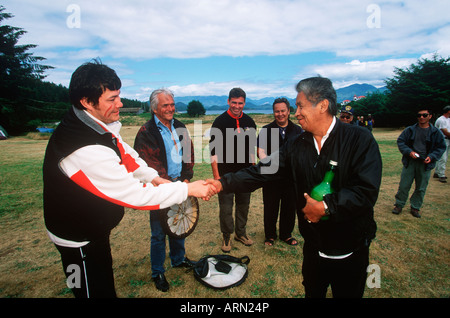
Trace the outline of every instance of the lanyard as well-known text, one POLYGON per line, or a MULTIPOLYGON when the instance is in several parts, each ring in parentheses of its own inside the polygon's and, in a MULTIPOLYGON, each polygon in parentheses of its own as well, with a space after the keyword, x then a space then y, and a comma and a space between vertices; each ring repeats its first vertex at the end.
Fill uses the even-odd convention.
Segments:
POLYGON ((237 117, 233 115, 230 111, 231 110, 227 110, 228 115, 234 119, 236 120, 237 128, 239 134, 240 132, 240 128, 239 119, 243 116, 243 112, 241 112, 240 116, 237 117))

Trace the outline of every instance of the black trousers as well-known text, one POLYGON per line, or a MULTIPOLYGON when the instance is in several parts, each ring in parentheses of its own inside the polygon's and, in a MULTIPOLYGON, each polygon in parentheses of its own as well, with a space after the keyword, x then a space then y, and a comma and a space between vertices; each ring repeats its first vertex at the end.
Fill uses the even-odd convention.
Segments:
POLYGON ((288 186, 285 182, 272 182, 263 186, 264 220, 265 239, 277 239, 276 226, 278 217, 279 215, 279 236, 282 241, 290 238, 295 225, 296 214, 295 211, 296 209, 295 194, 293 187, 288 186))
POLYGON ((76 298, 116 298, 112 265, 112 259, 109 239, 109 235, 100 239, 94 240, 82 247, 78 248, 72 248, 56 246, 61 255, 62 263, 64 272, 67 278, 67 282, 73 293, 76 298))
POLYGON ((318 253, 317 249, 311 247, 306 241, 303 249, 304 257, 302 270, 303 278, 303 284, 305 288, 305 298, 325 298, 327 292, 328 286, 331 286, 332 293, 334 298, 362 298, 364 292, 367 276, 367 268, 369 264, 369 246, 362 247, 346 258, 342 259, 329 259, 321 257, 318 253))

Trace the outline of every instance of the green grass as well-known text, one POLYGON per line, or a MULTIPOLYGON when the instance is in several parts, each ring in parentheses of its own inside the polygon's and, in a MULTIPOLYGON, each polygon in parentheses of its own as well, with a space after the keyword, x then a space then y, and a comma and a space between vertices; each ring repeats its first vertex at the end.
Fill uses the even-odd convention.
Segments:
MULTIPOLYGON (((450 297, 449 272, 449 262, 450 207, 448 200, 450 183, 443 184, 434 179, 430 181, 420 219, 413 218, 407 211, 397 216, 391 213, 401 170, 401 157, 396 145, 396 140, 401 130, 375 129, 374 134, 380 146, 383 162, 383 180, 379 198, 375 208, 375 216, 378 227, 377 236, 371 247, 370 263, 378 265, 381 270, 381 288, 366 289, 365 297, 370 298, 424 298, 446 298, 450 297)), ((181 269, 172 269, 167 257, 166 275, 171 287, 169 293, 161 293, 156 290, 150 276, 150 259, 149 255, 150 235, 148 212, 128 210, 123 220, 111 235, 111 241, 118 297, 130 298, 165 297, 183 298, 190 297, 208 298, 212 297, 227 298, 266 298, 304 297, 301 272, 302 250, 303 241, 296 228, 293 234, 299 241, 299 246, 291 247, 279 241, 272 247, 265 247, 262 218, 262 193, 258 190, 253 193, 247 231, 256 243, 250 248, 233 241, 232 255, 239 257, 246 255, 250 257, 249 276, 245 283, 236 288, 223 291, 214 291, 203 286, 194 279, 192 273, 181 269)), ((0 297, 34 298, 49 297, 66 298, 72 296, 65 283, 58 252, 47 237, 42 215, 42 162, 47 141, 25 137, 16 137, 0 143, 0 260, 0 297)), ((220 254, 221 237, 218 219, 218 202, 215 196, 208 202, 200 201, 200 219, 196 229, 186 240, 187 256, 195 261, 206 254, 220 254)), ((206 162, 195 164, 194 179, 211 178, 211 166, 206 162)), ((129 129, 124 129, 124 139, 132 144, 138 128, 146 119, 142 118, 129 129)), ((261 116, 258 124, 269 121, 270 117, 261 116)), ((206 130, 212 121, 208 119, 203 122, 206 130)))

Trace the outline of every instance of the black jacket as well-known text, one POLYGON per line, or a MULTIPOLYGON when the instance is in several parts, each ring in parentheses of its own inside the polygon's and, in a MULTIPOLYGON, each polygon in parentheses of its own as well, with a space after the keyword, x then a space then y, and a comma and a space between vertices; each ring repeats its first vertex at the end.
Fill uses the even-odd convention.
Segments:
POLYGON ((312 133, 304 132, 297 138, 290 141, 266 160, 262 160, 259 164, 242 170, 238 172, 224 175, 221 180, 224 190, 228 192, 253 191, 268 182, 281 179, 290 179, 294 182, 296 195, 297 206, 300 212, 305 205, 304 193, 310 194, 311 190, 316 184, 320 183, 329 167, 329 160, 338 161, 338 169, 332 185, 336 192, 325 196, 325 201, 329 208, 331 215, 328 221, 321 221, 317 223, 307 223, 303 216, 303 212, 299 214, 299 229, 307 244, 311 244, 317 249, 329 255, 342 255, 356 250, 375 237, 376 229, 376 224, 374 220, 374 206, 377 200, 382 177, 382 163, 378 145, 370 132, 366 129, 353 125, 344 124, 337 120, 334 128, 323 146, 319 156, 315 148, 312 133), (279 165, 274 174, 265 174, 263 169, 275 164, 279 158, 279 165))
MULTIPOLYGON (((425 157, 429 156, 431 160, 430 164, 425 164, 425 170, 428 171, 434 169, 436 163, 440 158, 445 151, 446 150, 446 146, 443 134, 434 126, 431 123, 426 138, 426 153, 425 157)), ((409 163, 412 160, 409 154, 413 151, 413 147, 416 134, 416 129, 419 125, 417 123, 404 129, 398 138, 397 143, 399 150, 402 154, 402 163, 404 167, 408 167, 409 163)))
POLYGON ((218 157, 218 171, 221 176, 230 172, 235 172, 241 169, 251 166, 253 163, 253 156, 256 145, 256 125, 253 119, 244 112, 239 120, 239 130, 237 124, 237 120, 230 115, 229 111, 225 111, 214 120, 210 130, 211 136, 209 144, 211 157, 215 155, 218 157))
POLYGON ((276 129, 277 133, 275 134, 278 138, 278 144, 280 149, 287 141, 296 137, 303 132, 302 128, 289 120, 286 129, 286 135, 284 139, 280 136, 282 135, 278 132, 279 128, 275 120, 274 121, 264 126, 263 127, 260 132, 257 139, 257 147, 261 148, 265 151, 266 155, 270 155, 270 154, 279 149, 272 149, 272 129, 276 129))

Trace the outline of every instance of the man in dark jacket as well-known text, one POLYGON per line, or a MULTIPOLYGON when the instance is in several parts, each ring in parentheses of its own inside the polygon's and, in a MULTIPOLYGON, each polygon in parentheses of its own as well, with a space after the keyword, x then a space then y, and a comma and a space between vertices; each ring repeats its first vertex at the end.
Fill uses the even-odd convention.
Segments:
MULTIPOLYGON (((153 115, 151 119, 142 126, 136 137, 134 147, 142 159, 151 167, 158 171, 159 176, 171 181, 180 181, 188 183, 193 176, 194 156, 193 145, 187 129, 184 124, 174 118, 175 106, 173 93, 166 89, 159 89, 152 92, 150 99, 150 105, 153 115)), ((164 292, 168 291, 169 285, 164 275, 165 271, 164 266, 166 250, 166 235, 160 223, 161 210, 150 211, 151 241, 151 261, 152 275, 156 288, 164 292)), ((194 264, 185 256, 185 238, 174 238, 169 236, 170 258, 173 267, 189 267, 194 264)))
POLYGON ((255 190, 266 182, 288 177, 294 182, 297 206, 300 211, 299 218, 299 228, 304 240, 303 274, 306 297, 325 297, 329 284, 335 297, 362 297, 366 281, 370 241, 375 237, 376 225, 373 215, 381 181, 382 163, 378 145, 370 132, 355 125, 347 125, 336 120, 336 93, 330 80, 320 77, 315 77, 300 81, 297 85, 296 116, 305 132, 285 145, 279 151, 257 165, 234 173, 224 175, 220 181, 209 180, 218 190, 229 191, 244 191, 255 190), (338 168, 332 184, 335 192, 325 195, 323 201, 316 201, 308 195, 316 184, 320 183, 329 167, 330 160, 338 162, 338 168), (279 162, 279 170, 274 174, 264 174, 264 167, 274 162, 279 162), (320 220, 327 215, 329 220, 320 220))
POLYGON ((414 180, 416 184, 415 189, 410 199, 411 207, 410 213, 415 217, 420 218, 420 209, 422 205, 430 177, 431 171, 435 167, 436 163, 445 151, 446 147, 443 135, 439 130, 430 123, 431 115, 428 109, 421 107, 417 115, 418 122, 415 124, 406 128, 400 135, 397 140, 398 147, 403 156, 402 157, 403 166, 398 191, 395 197, 396 200, 394 209, 391 211, 395 214, 400 214, 407 200, 409 191, 414 180))
MULTIPOLYGON (((268 183, 263 186, 264 220, 265 240, 265 245, 272 246, 277 238, 276 229, 276 225, 279 213, 279 234, 280 240, 290 245, 298 245, 297 240, 291 236, 295 225, 295 213, 296 207, 295 200, 291 200, 294 194, 294 186, 284 180, 268 183)), ((274 121, 264 126, 259 133, 257 141, 257 153, 259 158, 263 159, 275 152, 289 140, 297 137, 303 131, 300 127, 292 122, 289 118, 290 112, 290 102, 285 98, 276 98, 273 103, 273 107, 274 121)))

